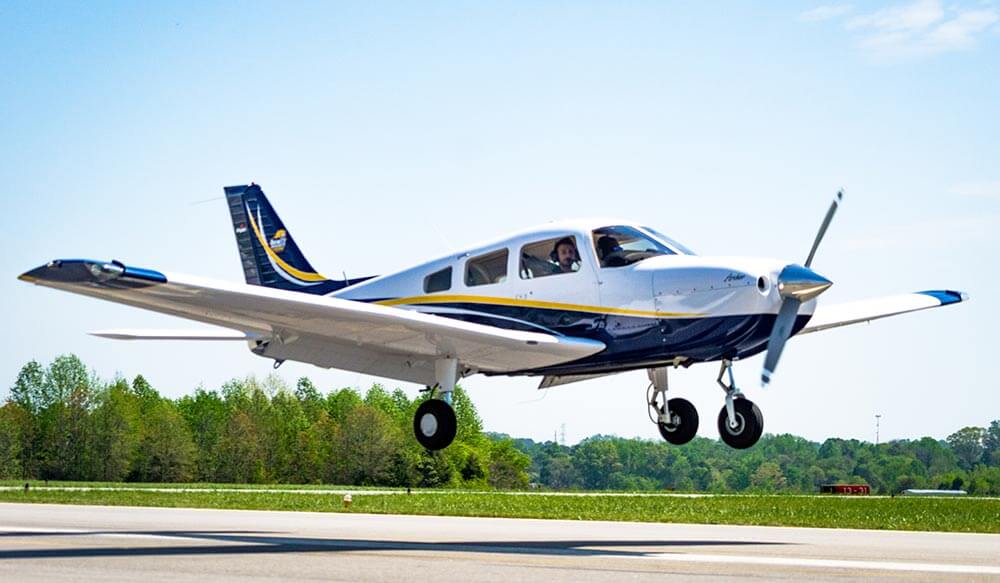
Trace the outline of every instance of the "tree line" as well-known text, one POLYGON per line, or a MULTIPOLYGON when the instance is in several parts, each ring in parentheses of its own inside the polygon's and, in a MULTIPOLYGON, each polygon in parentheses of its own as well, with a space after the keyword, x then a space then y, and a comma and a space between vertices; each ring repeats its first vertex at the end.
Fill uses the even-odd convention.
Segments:
POLYGON ((929 437, 913 440, 897 440, 877 445, 852 439, 830 438, 819 444, 794 435, 764 435, 754 447, 747 450, 733 450, 718 440, 700 437, 681 447, 655 441, 604 436, 591 437, 572 447, 552 442, 537 443, 529 439, 515 439, 517 447, 531 456, 531 482, 550 489, 676 490, 680 491, 817 493, 823 484, 839 483, 868 484, 875 493, 893 494, 909 488, 963 489, 974 495, 1000 495, 1000 420, 995 420, 987 428, 966 427, 941 440, 929 437))
POLYGON ((163 398, 141 375, 130 381, 119 377, 106 383, 90 372, 75 355, 56 357, 47 367, 33 360, 22 367, 0 412, 0 478, 31 478, 59 480, 169 482, 283 483, 516 489, 527 487, 530 460, 508 439, 490 439, 483 433, 481 420, 466 393, 459 389, 452 394, 460 430, 452 447, 432 453, 421 448, 412 437, 412 415, 427 394, 412 400, 401 390, 390 391, 376 384, 362 395, 350 388, 322 394, 308 378, 301 378, 292 389, 278 377, 233 379, 216 391, 199 388, 192 394, 176 399, 163 398))
POLYGON ((928 437, 878 444, 834 438, 818 443, 790 435, 766 435, 750 450, 734 450, 716 440, 700 437, 681 447, 651 440, 596 436, 572 446, 485 433, 474 405, 461 387, 453 395, 458 425, 456 441, 442 452, 427 452, 412 437, 412 416, 427 394, 411 399, 400 389, 390 391, 377 383, 363 394, 348 388, 323 393, 305 376, 291 388, 279 377, 233 379, 217 390, 199 389, 178 399, 165 398, 143 378, 100 380, 74 355, 64 355, 45 366, 33 360, 21 368, 0 411, 0 479, 36 479, 96 481, 274 483, 517 489, 532 487, 556 490, 589 489, 814 493, 824 483, 864 483, 883 494, 910 488, 961 488, 978 495, 1000 495, 1000 419, 983 428, 966 426, 942 441, 928 437))

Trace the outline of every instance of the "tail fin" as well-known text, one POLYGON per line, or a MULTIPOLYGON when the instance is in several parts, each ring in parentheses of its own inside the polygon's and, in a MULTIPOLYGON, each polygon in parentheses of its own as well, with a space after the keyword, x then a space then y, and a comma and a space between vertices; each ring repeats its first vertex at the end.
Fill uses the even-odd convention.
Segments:
POLYGON ((317 273, 301 251, 258 185, 252 183, 248 185, 225 187, 225 192, 235 232, 236 240, 245 275, 248 284, 316 294, 327 294, 362 280, 331 280, 317 273))

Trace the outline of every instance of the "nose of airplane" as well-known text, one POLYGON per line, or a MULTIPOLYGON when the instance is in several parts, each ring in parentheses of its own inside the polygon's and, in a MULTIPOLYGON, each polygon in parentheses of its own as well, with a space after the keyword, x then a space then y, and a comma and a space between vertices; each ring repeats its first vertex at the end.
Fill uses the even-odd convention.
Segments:
POLYGON ((833 285, 831 281, 808 268, 795 264, 790 264, 783 268, 778 277, 777 288, 782 298, 793 298, 803 302, 813 299, 833 285))

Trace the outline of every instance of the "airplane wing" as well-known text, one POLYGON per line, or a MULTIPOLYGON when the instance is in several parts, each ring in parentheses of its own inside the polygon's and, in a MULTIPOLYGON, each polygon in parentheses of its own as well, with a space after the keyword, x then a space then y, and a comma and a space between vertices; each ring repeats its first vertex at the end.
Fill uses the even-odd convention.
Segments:
MULTIPOLYGON (((287 359, 429 385, 434 384, 434 362, 444 357, 457 358, 465 373, 482 372, 502 373, 528 370, 573 361, 599 352, 606 347, 599 341, 540 333, 508 330, 398 308, 251 285, 224 282, 127 266, 121 263, 75 259, 54 261, 20 275, 19 280, 237 330, 245 335, 255 353, 278 360, 287 359)), ((157 336, 156 331, 109 331, 103 335, 120 338, 157 336)), ((185 332, 167 333, 159 336, 184 336, 185 332)))
POLYGON ((969 299, 968 293, 946 290, 932 290, 864 300, 826 306, 821 304, 817 306, 811 319, 798 335, 825 330, 831 328, 866 322, 900 314, 959 303, 969 299))

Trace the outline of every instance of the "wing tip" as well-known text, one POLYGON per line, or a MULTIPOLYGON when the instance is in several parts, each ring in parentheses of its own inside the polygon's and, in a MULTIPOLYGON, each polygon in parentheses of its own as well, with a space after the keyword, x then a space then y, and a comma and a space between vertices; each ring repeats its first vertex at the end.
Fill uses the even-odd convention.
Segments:
POLYGON ((924 290, 916 293, 934 298, 939 301, 941 306, 969 301, 970 297, 968 293, 963 291, 947 290, 924 290))
POLYGON ((163 273, 151 269, 129 266, 115 260, 105 261, 86 259, 56 259, 17 276, 19 280, 32 283, 81 284, 92 284, 107 285, 117 281, 119 286, 138 287, 163 283, 167 283, 167 278, 163 273))

